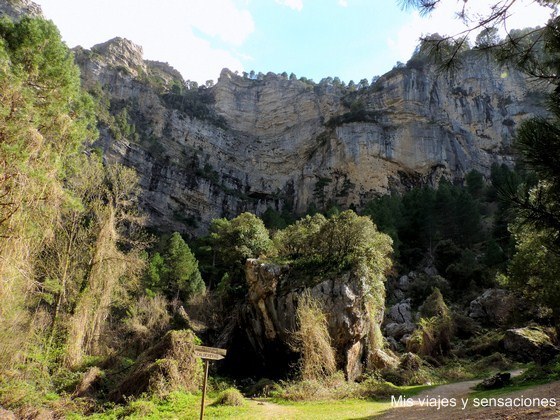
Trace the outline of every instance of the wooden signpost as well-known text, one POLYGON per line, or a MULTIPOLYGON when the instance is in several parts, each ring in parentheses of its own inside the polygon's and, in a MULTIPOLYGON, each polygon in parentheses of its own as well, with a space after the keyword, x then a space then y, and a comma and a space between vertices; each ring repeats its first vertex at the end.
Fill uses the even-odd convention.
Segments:
POLYGON ((202 396, 200 415, 200 420, 203 420, 204 410, 205 398, 209 364, 209 360, 221 360, 226 356, 227 350, 223 349, 203 346, 195 346, 195 356, 204 359, 204 378, 202 396))

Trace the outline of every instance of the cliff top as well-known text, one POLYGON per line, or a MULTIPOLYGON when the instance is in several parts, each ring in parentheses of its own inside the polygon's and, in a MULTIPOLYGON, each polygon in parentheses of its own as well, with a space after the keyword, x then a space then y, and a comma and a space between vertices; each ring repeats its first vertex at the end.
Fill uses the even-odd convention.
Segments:
POLYGON ((120 65, 132 69, 145 66, 143 58, 143 48, 140 46, 125 38, 115 37, 115 38, 93 46, 91 50, 107 58, 110 63, 116 66, 120 65))
POLYGON ((44 17, 40 6, 32 1, 28 0, 8 0, 0 3, 0 17, 7 16, 15 20, 18 20, 25 16, 36 17, 44 17))

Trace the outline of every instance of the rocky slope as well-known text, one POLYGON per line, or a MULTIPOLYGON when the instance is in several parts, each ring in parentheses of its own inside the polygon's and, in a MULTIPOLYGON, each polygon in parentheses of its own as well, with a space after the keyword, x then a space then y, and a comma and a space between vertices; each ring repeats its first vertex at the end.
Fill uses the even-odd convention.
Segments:
POLYGON ((152 224, 162 229, 196 233, 203 232, 212 218, 235 215, 246 210, 262 214, 267 208, 302 213, 313 203, 320 208, 331 203, 359 207, 374 196, 424 183, 435 184, 442 176, 460 181, 471 168, 488 175, 491 163, 512 163, 511 145, 515 127, 523 118, 542 111, 543 95, 518 72, 497 66, 488 56, 467 52, 462 67, 455 75, 439 74, 429 65, 416 60, 383 76, 373 86, 353 92, 328 80, 314 84, 270 73, 258 78, 241 77, 225 69, 214 87, 190 88, 170 65, 142 60, 142 48, 126 40, 116 38, 89 51, 77 48, 76 55, 86 87, 110 106, 112 116, 105 118, 98 145, 108 160, 122 162, 137 169, 142 187, 142 201, 152 224))

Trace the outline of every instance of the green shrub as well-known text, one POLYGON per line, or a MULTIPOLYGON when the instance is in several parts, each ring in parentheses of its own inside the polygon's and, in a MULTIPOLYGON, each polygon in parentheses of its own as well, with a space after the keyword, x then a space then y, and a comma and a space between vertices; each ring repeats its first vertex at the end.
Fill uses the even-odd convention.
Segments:
POLYGON ((217 399, 213 404, 214 405, 237 406, 242 406, 245 402, 244 398, 240 391, 233 387, 225 390, 220 393, 217 399))
POLYGON ((125 406, 123 410, 120 414, 124 417, 137 416, 141 418, 146 417, 153 414, 158 410, 154 402, 150 401, 142 400, 135 400, 137 401, 132 401, 127 405, 125 406))
POLYGON ((433 376, 427 368, 422 367, 417 370, 411 370, 400 367, 398 368, 390 368, 382 370, 380 373, 383 380, 391 383, 397 386, 422 385, 433 381, 433 376))
POLYGON ((384 399, 388 398, 393 395, 397 395, 401 393, 397 386, 390 382, 383 381, 379 381, 373 378, 368 378, 360 384, 359 392, 359 396, 364 398, 377 399, 384 399))
POLYGON ((431 295, 428 297, 420 309, 420 313, 424 316, 420 321, 417 329, 413 333, 407 344, 407 350, 425 356, 442 356, 449 352, 451 345, 451 339, 454 334, 454 324, 448 308, 444 301, 439 289, 435 288, 431 295))
POLYGON ((502 350, 502 341, 504 337, 504 333, 500 331, 492 330, 474 337, 465 343, 465 352, 467 355, 480 356, 487 356, 502 350))

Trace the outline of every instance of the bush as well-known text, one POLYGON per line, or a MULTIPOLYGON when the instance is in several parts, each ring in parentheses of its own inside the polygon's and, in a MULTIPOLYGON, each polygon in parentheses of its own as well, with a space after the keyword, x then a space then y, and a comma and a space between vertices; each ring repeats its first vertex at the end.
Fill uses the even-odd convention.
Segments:
POLYGON ((432 382, 433 378, 428 368, 422 367, 417 370, 406 370, 408 369, 398 368, 391 368, 380 371, 382 377, 386 381, 398 386, 420 385, 432 382))
POLYGON ((407 343, 407 350, 425 356, 431 356, 444 355, 449 351, 451 335, 450 319, 441 317, 432 317, 430 318, 422 318, 419 323, 418 329, 414 331, 407 343))
POLYGON ((356 396, 358 388, 358 384, 346 381, 343 373, 339 371, 332 375, 319 379, 295 381, 291 382, 283 382, 273 394, 274 397, 292 401, 328 400, 332 400, 348 398, 356 396))
POLYGON ((419 311, 422 317, 450 317, 450 312, 447 306, 444 301, 443 297, 439 289, 436 287, 428 298, 424 302, 419 309, 419 311))
POLYGON ((444 278, 438 275, 432 276, 422 274, 411 282, 409 292, 413 302, 415 305, 419 305, 426 300, 428 296, 432 293, 435 288, 439 289, 443 296, 450 296, 450 286, 448 281, 444 278))
POLYGON ((466 342, 465 348, 465 352, 467 355, 480 356, 487 356, 500 351, 503 350, 502 342, 504 337, 504 333, 500 331, 492 330, 474 337, 466 342))
POLYGON ((123 332, 129 337, 128 342, 133 344, 129 345, 129 349, 139 352, 143 351, 163 335, 169 328, 170 320, 170 316, 167 311, 168 302, 162 295, 155 295, 154 297, 142 296, 135 301, 129 309, 129 317, 124 321, 123 332))
POLYGON ((389 257, 392 251, 392 241, 389 236, 379 232, 369 217, 359 216, 350 209, 327 219, 321 215, 307 216, 277 234, 275 240, 279 255, 281 257, 293 260, 301 266, 311 265, 314 270, 317 266, 326 267, 333 271, 355 267, 365 264, 379 280, 384 280, 383 275, 391 266, 391 261, 389 257))
POLYGON ((363 398, 378 399, 384 399, 388 398, 393 395, 397 395, 401 393, 401 392, 397 386, 390 382, 383 381, 379 381, 373 378, 368 378, 360 384, 358 395, 363 398))
POLYGON ((217 399, 213 404, 214 405, 237 406, 242 406, 245 402, 244 398, 240 391, 232 387, 227 389, 220 393, 217 399))
POLYGON ((126 396, 136 396, 146 392, 152 393, 162 397, 176 390, 194 391, 199 388, 202 376, 202 366, 199 359, 194 356, 194 346, 197 341, 196 337, 191 331, 183 330, 181 331, 170 331, 156 344, 141 354, 126 376, 121 382, 108 396, 109 400, 116 402, 122 402, 126 396))
POLYGON ((410 339, 407 344, 407 350, 425 356, 439 356, 447 354, 451 346, 451 339, 454 333, 454 325, 448 308, 444 301, 439 289, 436 288, 420 308, 420 313, 426 317, 420 319, 418 329, 413 332, 410 339))

